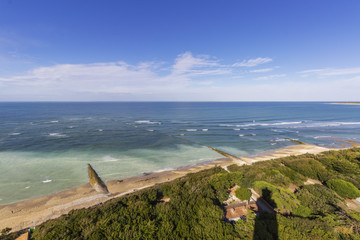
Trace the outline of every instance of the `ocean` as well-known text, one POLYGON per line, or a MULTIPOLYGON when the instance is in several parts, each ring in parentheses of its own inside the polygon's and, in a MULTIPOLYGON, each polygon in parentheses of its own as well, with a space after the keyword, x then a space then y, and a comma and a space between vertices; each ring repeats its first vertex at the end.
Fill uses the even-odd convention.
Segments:
POLYGON ((0 205, 11 203, 52 193, 75 187, 88 182, 87 163, 90 163, 104 180, 120 179, 149 172, 162 171, 178 167, 201 163, 223 157, 205 147, 210 146, 237 156, 254 155, 264 151, 280 148, 295 144, 284 139, 289 138, 325 147, 340 147, 344 145, 340 140, 360 141, 360 105, 338 105, 321 102, 108 102, 78 103, 52 102, 50 103, 0 103, 0 205))

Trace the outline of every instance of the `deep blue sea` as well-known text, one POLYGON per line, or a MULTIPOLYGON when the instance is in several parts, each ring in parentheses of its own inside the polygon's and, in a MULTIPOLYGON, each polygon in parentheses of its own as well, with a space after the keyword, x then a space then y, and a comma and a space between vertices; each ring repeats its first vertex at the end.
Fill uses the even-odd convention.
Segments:
POLYGON ((338 105, 316 102, 188 102, 97 102, 95 103, 0 103, 0 205, 40 196, 78 186, 88 182, 86 163, 91 163, 104 180, 116 179, 139 175, 145 172, 158 171, 199 163, 222 157, 204 146, 210 146, 238 156, 251 155, 264 151, 283 147, 294 144, 283 139, 290 138, 322 146, 340 147, 342 143, 337 140, 360 141, 360 105, 338 105))

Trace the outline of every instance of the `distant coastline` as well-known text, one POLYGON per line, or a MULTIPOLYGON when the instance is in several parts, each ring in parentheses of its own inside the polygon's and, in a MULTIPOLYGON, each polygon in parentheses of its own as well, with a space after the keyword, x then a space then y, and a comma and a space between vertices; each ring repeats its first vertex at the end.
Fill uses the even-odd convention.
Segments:
POLYGON ((360 105, 360 102, 334 102, 336 103, 332 103, 330 104, 334 104, 349 105, 360 105))

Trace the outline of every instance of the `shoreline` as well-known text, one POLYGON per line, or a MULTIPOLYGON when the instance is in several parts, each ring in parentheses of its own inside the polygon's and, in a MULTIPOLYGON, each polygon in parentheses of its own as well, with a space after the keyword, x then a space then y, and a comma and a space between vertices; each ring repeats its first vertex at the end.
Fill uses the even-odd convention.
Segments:
POLYGON ((283 147, 279 149, 267 151, 251 156, 241 157, 238 159, 222 158, 193 165, 179 167, 175 169, 152 173, 116 180, 111 180, 106 182, 110 194, 106 195, 97 193, 88 183, 75 188, 55 193, 40 197, 4 205, 0 205, 0 229, 10 227, 14 231, 36 226, 48 220, 56 218, 74 209, 87 208, 102 203, 111 199, 121 197, 130 193, 165 182, 171 181, 184 176, 189 173, 194 173, 217 166, 220 166, 227 170, 227 166, 234 164, 242 165, 246 162, 252 162, 264 161, 294 155, 299 155, 307 153, 316 154, 326 151, 346 149, 350 147, 338 148, 329 148, 308 144, 300 144, 283 147))

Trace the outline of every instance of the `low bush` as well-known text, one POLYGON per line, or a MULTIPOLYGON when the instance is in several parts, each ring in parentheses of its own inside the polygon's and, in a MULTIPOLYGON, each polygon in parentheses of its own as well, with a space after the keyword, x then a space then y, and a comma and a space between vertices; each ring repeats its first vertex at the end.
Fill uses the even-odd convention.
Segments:
POLYGON ((290 161, 285 161, 284 164, 288 167, 301 174, 307 177, 320 180, 321 181, 327 180, 331 174, 328 171, 325 166, 318 161, 317 161, 313 159, 298 159, 300 160, 290 161))
POLYGON ((326 185, 333 190, 340 196, 344 198, 353 199, 360 197, 360 192, 352 183, 339 179, 332 179, 328 181, 327 180, 326 185))
POLYGON ((295 193, 296 197, 301 203, 301 205, 308 207, 315 214, 334 213, 338 207, 342 202, 342 200, 335 192, 328 188, 322 185, 318 184, 308 185, 304 186, 295 193))
POLYGON ((286 189, 280 188, 282 187, 277 187, 267 182, 263 181, 257 181, 253 183, 253 188, 260 193, 263 198, 271 205, 275 208, 277 208, 279 212, 289 213, 296 209, 300 204, 296 197, 295 196, 292 192, 286 189))
POLYGON ((250 200, 251 195, 252 195, 251 191, 247 188, 243 188, 241 187, 239 188, 235 191, 236 195, 236 197, 240 199, 241 200, 250 200))

